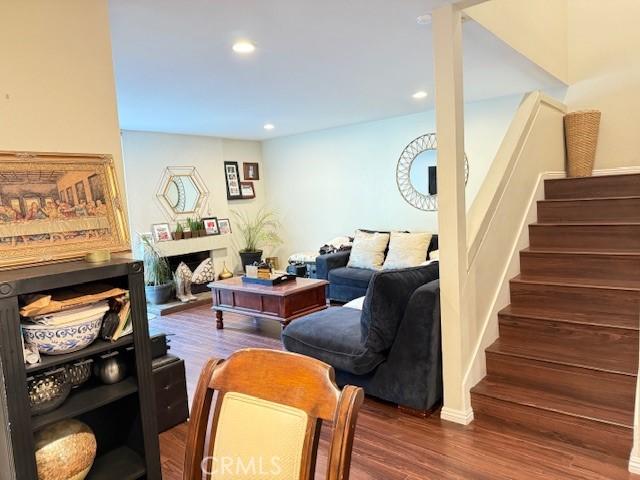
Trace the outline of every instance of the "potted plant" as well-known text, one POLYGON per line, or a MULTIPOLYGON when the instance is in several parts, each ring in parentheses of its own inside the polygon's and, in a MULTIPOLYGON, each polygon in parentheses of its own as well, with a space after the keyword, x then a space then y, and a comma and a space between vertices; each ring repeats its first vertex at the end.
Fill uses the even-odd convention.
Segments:
POLYGON ((191 229, 191 224, 192 220, 189 216, 185 221, 185 224, 187 228, 187 230, 183 230, 183 238, 188 239, 194 237, 193 233, 191 229))
POLYGON ((193 238, 197 237, 204 236, 206 233, 204 229, 203 222, 197 218, 193 218, 189 217, 186 221, 189 229, 191 233, 191 237, 193 238))
POLYGON ((167 303, 171 300, 173 291, 172 273, 170 267, 166 258, 162 257, 148 236, 140 236, 144 250, 144 254, 143 258, 144 268, 145 290, 147 301, 153 304, 162 304, 167 303))
POLYGON ((242 238, 242 247, 239 252, 243 269, 247 266, 261 261, 263 252, 262 247, 267 246, 275 246, 281 244, 282 240, 277 231, 280 227, 280 223, 276 213, 262 208, 253 215, 244 212, 234 211, 232 212, 236 220, 237 228, 242 238))
POLYGON ((175 230, 173 234, 173 239, 175 240, 179 240, 183 238, 184 231, 181 223, 178 222, 176 226, 175 230))
POLYGON ((204 228, 204 224, 202 220, 198 218, 195 218, 193 222, 193 227, 192 227, 196 233, 195 237, 196 236, 200 237, 202 236, 206 236, 206 232, 204 228))

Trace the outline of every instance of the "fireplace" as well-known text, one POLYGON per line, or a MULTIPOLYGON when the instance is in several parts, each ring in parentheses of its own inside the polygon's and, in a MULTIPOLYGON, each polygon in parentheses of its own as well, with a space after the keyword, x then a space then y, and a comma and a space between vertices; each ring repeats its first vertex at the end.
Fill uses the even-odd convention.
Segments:
MULTIPOLYGON (((208 251, 203 251, 187 253, 169 256, 166 257, 172 272, 174 272, 182 261, 188 266, 191 271, 194 271, 199 266, 201 262, 211 257, 211 253, 208 251)), ((194 294, 205 292, 209 290, 206 283, 201 285, 193 284, 191 289, 194 294)))

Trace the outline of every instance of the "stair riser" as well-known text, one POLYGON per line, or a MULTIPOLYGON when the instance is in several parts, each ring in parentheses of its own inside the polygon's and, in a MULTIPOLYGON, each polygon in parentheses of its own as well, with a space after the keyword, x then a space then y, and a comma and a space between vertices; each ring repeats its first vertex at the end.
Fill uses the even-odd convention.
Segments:
POLYGON ((640 225, 549 225, 539 224, 529 226, 530 244, 532 249, 559 249, 593 251, 611 251, 609 250, 636 252, 640 252, 640 225))
POLYGON ((545 180, 545 199, 566 199, 589 198, 615 197, 630 196, 640 196, 640 175, 619 175, 614 176, 604 176, 574 179, 545 180))
POLYGON ((541 201, 537 203, 538 219, 538 223, 569 222, 640 222, 640 198, 633 198, 631 199, 574 200, 557 202, 555 201, 541 201))
POLYGON ((499 318, 499 326, 500 338, 504 339, 524 342, 531 341, 544 342, 550 344, 556 344, 566 341, 568 345, 574 342, 584 345, 589 345, 596 349, 606 352, 611 351, 612 356, 621 352, 632 353, 638 351, 639 339, 639 331, 616 328, 537 319, 531 319, 512 316, 501 316, 499 318))
POLYGON ((521 274, 523 278, 529 279, 544 278, 561 278, 582 279, 591 281, 596 280, 635 281, 640 282, 640 255, 633 256, 629 255, 587 255, 551 253, 521 252, 520 257, 521 274))
POLYGON ((615 315, 621 315, 637 319, 640 314, 640 292, 629 290, 606 289, 591 287, 574 287, 558 285, 532 284, 516 281, 511 281, 511 302, 515 307, 532 308, 543 306, 546 310, 573 313, 597 314, 611 318, 611 323, 615 324, 615 315))
POLYGON ((628 411, 630 422, 633 418, 634 403, 636 383, 636 377, 570 366, 499 354, 492 352, 486 352, 487 375, 508 379, 511 383, 526 386, 530 386, 579 398, 595 403, 610 406, 628 411))
POLYGON ((489 417, 506 425, 511 429, 522 429, 533 433, 540 434, 581 447, 624 458, 628 458, 632 445, 633 437, 631 429, 580 418, 505 401, 473 393, 471 395, 475 418, 489 417))

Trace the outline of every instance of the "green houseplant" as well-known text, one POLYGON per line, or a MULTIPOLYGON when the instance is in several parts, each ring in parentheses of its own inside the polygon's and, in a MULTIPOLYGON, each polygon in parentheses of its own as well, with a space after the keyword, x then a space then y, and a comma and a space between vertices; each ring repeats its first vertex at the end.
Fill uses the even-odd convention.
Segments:
POLYGON ((143 259, 144 267, 145 290, 147 301, 153 304, 161 304, 168 303, 172 297, 173 288, 172 273, 170 267, 166 258, 162 257, 157 249, 148 236, 139 235, 142 243, 144 251, 143 259))
POLYGON ((175 230, 173 234, 173 238, 174 240, 178 240, 183 239, 184 231, 182 224, 178 222, 176 226, 175 230))
POLYGON ((243 269, 248 265, 261 261, 263 252, 262 248, 266 246, 277 246, 283 242, 278 232, 280 224, 277 214, 273 211, 267 210, 263 207, 253 215, 246 212, 231 211, 236 220, 237 229, 242 239, 242 245, 239 252, 243 269))
POLYGON ((191 227, 192 219, 188 216, 185 221, 185 225, 187 228, 187 230, 183 230, 183 238, 188 239, 188 238, 192 238, 194 235, 195 237, 194 232, 191 231, 191 227))
POLYGON ((192 222, 190 226, 190 229, 194 232, 192 236, 196 237, 205 236, 206 234, 204 227, 203 221, 199 218, 196 217, 196 218, 192 220, 192 222))

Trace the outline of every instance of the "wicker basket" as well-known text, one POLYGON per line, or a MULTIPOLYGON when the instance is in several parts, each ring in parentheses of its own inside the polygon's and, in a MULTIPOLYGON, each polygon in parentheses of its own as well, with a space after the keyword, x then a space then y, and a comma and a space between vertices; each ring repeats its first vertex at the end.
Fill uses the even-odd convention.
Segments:
POLYGON ((596 110, 588 110, 575 112, 568 114, 564 117, 564 124, 568 163, 567 167, 568 173, 568 177, 587 177, 592 175, 595 158, 601 114, 601 112, 596 110))

